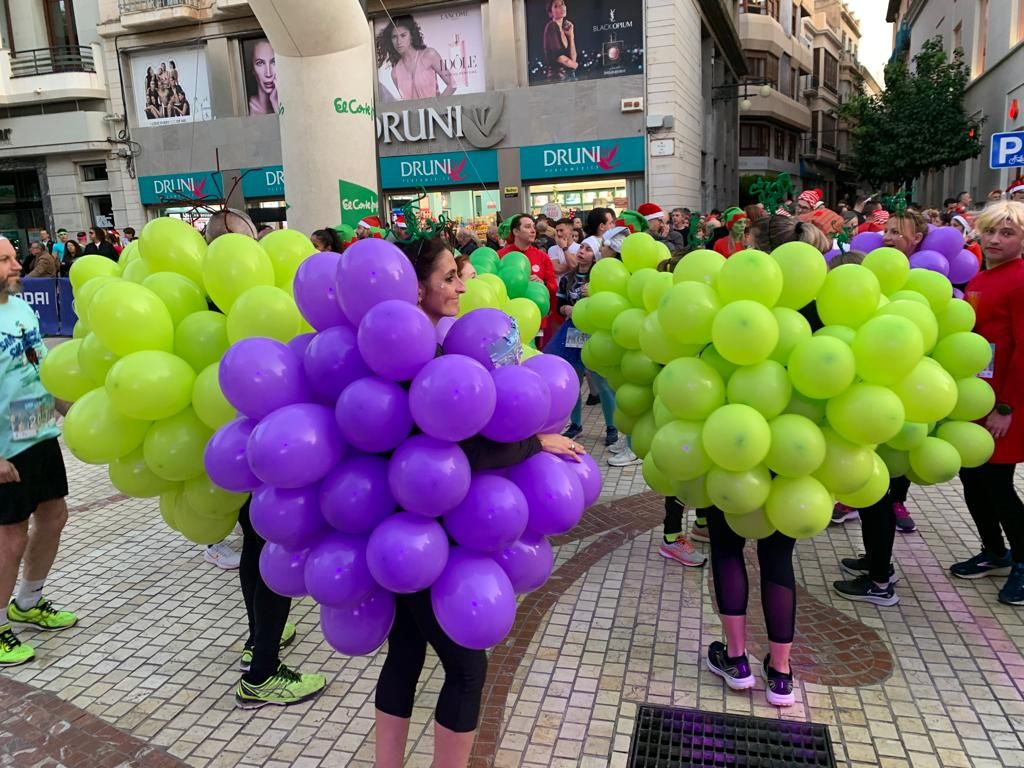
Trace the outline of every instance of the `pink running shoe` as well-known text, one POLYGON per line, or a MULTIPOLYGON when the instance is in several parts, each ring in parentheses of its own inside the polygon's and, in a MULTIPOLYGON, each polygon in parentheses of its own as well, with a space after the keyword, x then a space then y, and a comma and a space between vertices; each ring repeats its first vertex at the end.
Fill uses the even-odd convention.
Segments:
POLYGON ((896 519, 895 521, 897 530, 901 533, 909 533, 917 531, 917 527, 913 519, 910 515, 904 503, 896 501, 893 505, 893 511, 896 519))
POLYGON ((663 541, 659 549, 659 554, 663 557, 667 559, 673 560, 685 566, 692 567, 699 567, 704 565, 707 561, 707 557, 697 551, 685 536, 680 535, 675 542, 669 543, 663 541))

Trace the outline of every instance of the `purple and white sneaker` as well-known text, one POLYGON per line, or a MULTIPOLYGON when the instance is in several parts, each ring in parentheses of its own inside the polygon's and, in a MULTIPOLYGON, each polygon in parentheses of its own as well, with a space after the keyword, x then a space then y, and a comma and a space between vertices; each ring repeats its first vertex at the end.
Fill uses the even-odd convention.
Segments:
POLYGON ((765 691, 768 703, 777 707, 785 707, 792 706, 795 702, 794 686, 792 673, 782 673, 770 667, 770 655, 764 659, 762 667, 766 685, 765 691))
POLYGON ((744 690, 752 688, 757 681, 751 672, 750 664, 746 654, 736 657, 728 657, 727 652, 727 646, 719 641, 713 641, 708 648, 707 666, 710 671, 723 679, 728 687, 732 690, 744 690))

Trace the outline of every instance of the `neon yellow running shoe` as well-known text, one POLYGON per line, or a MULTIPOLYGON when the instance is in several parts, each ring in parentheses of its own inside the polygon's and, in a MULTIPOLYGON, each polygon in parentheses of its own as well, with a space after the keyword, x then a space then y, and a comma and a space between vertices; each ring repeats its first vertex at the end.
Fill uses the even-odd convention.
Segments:
POLYGON ((77 622, 77 617, 73 612, 59 610, 53 607, 52 601, 40 598, 36 605, 27 611, 23 611, 17 606, 16 602, 12 600, 7 609, 7 618, 12 624, 31 626, 46 631, 57 631, 73 627, 77 622))
POLYGON ((30 646, 19 641, 12 631, 10 624, 0 625, 0 667, 15 666, 26 663, 34 658, 34 649, 30 646))
MULTIPOLYGON (((296 626, 292 623, 286 622, 283 630, 279 648, 283 649, 292 643, 296 636, 296 626)), ((244 671, 249 671, 253 658, 253 647, 247 644, 243 649, 240 661, 240 669, 244 671)))
POLYGON ((327 685, 325 676, 317 674, 301 674, 281 664, 276 673, 260 685, 252 685, 243 679, 239 681, 235 695, 236 705, 243 709, 257 709, 267 705, 286 706, 308 701, 320 695, 327 685))

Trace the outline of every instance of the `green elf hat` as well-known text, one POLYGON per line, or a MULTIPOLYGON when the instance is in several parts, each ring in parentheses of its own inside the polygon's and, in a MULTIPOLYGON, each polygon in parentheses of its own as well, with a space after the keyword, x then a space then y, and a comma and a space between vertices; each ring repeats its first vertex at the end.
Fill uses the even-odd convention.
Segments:
POLYGON ((508 240, 511 233, 511 217, 505 219, 497 225, 498 236, 503 240, 508 240))
POLYGON ((354 227, 344 224, 340 224, 334 227, 335 231, 337 232, 342 243, 349 244, 356 239, 354 227))
POLYGON ((614 226, 622 226, 627 228, 631 233, 642 232, 647 232, 649 229, 649 223, 647 218, 639 212, 632 210, 624 210, 616 221, 614 226))
POLYGON ((723 214, 723 219, 727 230, 731 231, 736 223, 747 219, 748 218, 746 214, 741 208, 735 207, 730 207, 725 210, 723 214))

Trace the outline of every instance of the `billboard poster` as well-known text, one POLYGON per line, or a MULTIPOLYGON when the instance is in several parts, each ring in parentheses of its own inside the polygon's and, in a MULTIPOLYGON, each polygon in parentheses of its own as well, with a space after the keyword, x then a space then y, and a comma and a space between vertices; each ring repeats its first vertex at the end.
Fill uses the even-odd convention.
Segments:
POLYGON ((199 47, 181 47, 177 48, 151 49, 132 55, 130 61, 134 97, 140 126, 152 126, 208 120, 212 118, 205 48, 199 47))
POLYGON ((435 10, 375 18, 374 25, 379 104, 460 94, 483 92, 485 88, 485 59, 483 45, 482 13, 479 5, 464 5, 435 10))
POLYGON ((249 116, 278 114, 280 109, 275 52, 267 38, 249 38, 241 41, 243 70, 247 108, 249 116))
POLYGON ((611 0, 526 0, 529 84, 536 85, 628 75, 642 74, 644 65, 643 32, 643 3, 611 0))

